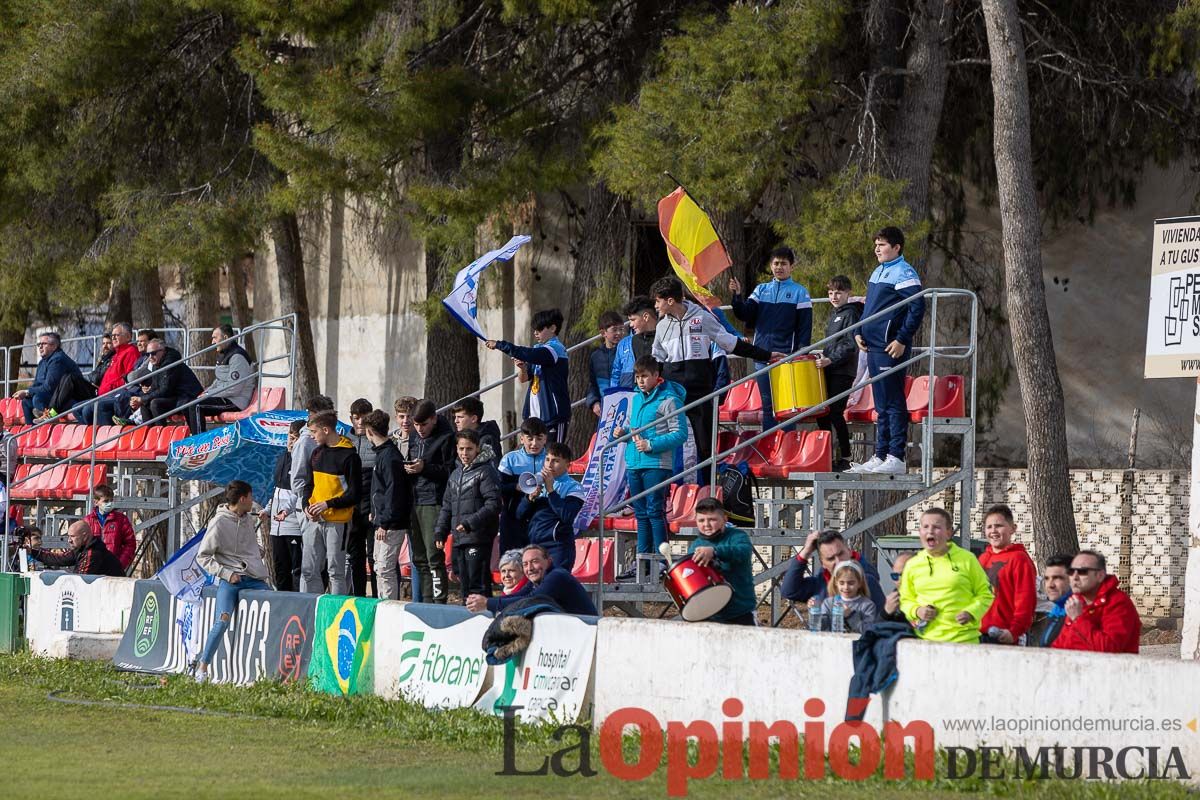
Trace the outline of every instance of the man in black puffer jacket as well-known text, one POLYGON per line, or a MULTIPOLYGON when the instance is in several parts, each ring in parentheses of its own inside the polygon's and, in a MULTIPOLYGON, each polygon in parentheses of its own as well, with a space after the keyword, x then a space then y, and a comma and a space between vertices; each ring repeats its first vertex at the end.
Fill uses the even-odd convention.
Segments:
POLYGON ((467 596, 473 594, 490 597, 492 581, 489 566, 493 540, 497 534, 501 506, 500 477, 494 465, 480 453, 480 441, 477 432, 459 431, 455 437, 459 465, 451 475, 446 486, 442 508, 435 527, 437 549, 442 550, 449 534, 453 534, 453 562, 460 584, 464 605, 467 596))

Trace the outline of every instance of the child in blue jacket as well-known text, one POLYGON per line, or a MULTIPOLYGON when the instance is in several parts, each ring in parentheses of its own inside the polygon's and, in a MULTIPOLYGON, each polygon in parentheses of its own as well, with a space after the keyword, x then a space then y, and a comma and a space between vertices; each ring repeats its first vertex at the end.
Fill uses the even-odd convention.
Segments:
MULTIPOLYGON (((633 396, 628 430, 619 429, 613 433, 618 437, 653 422, 653 427, 638 434, 626 446, 625 457, 627 478, 631 495, 636 495, 676 474, 676 452, 686 441, 688 433, 686 413, 669 416, 684 405, 685 390, 679 384, 661 379, 661 364, 651 356, 644 356, 635 363, 635 382, 638 391, 633 396)), ((668 540, 668 532, 665 506, 667 486, 633 503, 637 527, 637 551, 640 555, 657 553, 660 545, 668 540)), ((633 577, 637 566, 633 565, 620 575, 624 580, 633 577)))
POLYGON ((557 337, 563 323, 563 315, 557 308, 535 312, 532 325, 537 347, 524 347, 502 340, 488 340, 485 344, 489 349, 499 350, 513 358, 522 374, 521 380, 530 384, 525 403, 523 417, 541 419, 548 429, 548 442, 565 441, 567 427, 571 414, 571 404, 568 388, 568 374, 569 358, 566 348, 557 337))
MULTIPOLYGON (((773 280, 757 285, 749 297, 741 296, 741 283, 735 278, 730 278, 729 287, 733 292, 732 309, 736 317, 754 327, 754 345, 769 351, 789 354, 811 344, 812 320, 812 303, 808 290, 790 277, 795 261, 794 251, 787 247, 778 247, 770 254, 769 265, 773 280)), ((762 398, 762 424, 764 429, 776 425, 768 374, 756 378, 762 398)), ((755 362, 756 370, 767 365, 762 362, 755 362)))

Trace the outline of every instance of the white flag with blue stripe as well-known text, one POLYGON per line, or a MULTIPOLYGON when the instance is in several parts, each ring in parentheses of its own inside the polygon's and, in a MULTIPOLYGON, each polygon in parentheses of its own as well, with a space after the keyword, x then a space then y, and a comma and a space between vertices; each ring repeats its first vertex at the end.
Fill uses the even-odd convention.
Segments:
POLYGON ((518 235, 512 237, 503 247, 490 251, 459 271, 456 276, 453 289, 443 302, 449 313, 480 339, 487 340, 488 338, 482 329, 478 319, 477 293, 479 278, 482 272, 495 261, 510 261, 522 245, 532 240, 529 235, 518 235))
POLYGON ((157 576, 172 595, 186 602, 195 602, 200 600, 201 593, 204 587, 214 583, 214 579, 198 565, 196 557, 205 531, 201 530, 173 555, 160 570, 157 576))

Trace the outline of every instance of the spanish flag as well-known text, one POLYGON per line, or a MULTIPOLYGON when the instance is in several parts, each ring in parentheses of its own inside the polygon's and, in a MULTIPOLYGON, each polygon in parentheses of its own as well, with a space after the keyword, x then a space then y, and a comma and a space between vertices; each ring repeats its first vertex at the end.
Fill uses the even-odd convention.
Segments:
POLYGON ((709 308, 719 306, 719 299, 710 293, 704 286, 732 263, 709 218, 682 186, 658 202, 658 217, 660 232, 665 242, 670 260, 676 274, 697 299, 709 308))

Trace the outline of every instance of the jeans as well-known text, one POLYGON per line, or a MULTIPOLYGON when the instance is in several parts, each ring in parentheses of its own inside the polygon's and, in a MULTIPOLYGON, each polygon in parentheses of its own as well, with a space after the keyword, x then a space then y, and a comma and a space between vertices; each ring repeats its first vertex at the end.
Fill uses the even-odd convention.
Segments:
MULTIPOLYGON (((668 530, 665 507, 668 491, 666 487, 632 503, 637 525, 637 553, 642 554, 658 553, 658 546, 668 541, 668 530)), ((631 496, 637 495, 646 489, 668 479, 673 474, 673 470, 662 468, 639 468, 626 470, 631 496)))
POLYGON ((324 591, 321 573, 322 568, 328 570, 330 594, 346 595, 348 591, 345 548, 348 524, 316 521, 305 518, 302 524, 303 548, 302 561, 301 592, 319 593, 324 591))
POLYGON ((206 666, 210 664, 222 637, 228 629, 237 606, 240 592, 250 590, 271 590, 270 585, 261 580, 242 575, 238 583, 234 584, 221 579, 218 583, 216 603, 216 617, 201 654, 199 661, 206 666))
POLYGON ((374 558, 374 564, 377 571, 378 591, 376 596, 386 600, 398 600, 400 596, 400 582, 398 556, 406 532, 402 530, 385 530, 383 540, 377 538, 377 532, 372 534, 374 558))
MULTIPOLYGON (((875 455, 882 459, 892 455, 904 461, 909 418, 904 390, 905 380, 904 370, 897 370, 873 384, 873 397, 877 414, 875 455)), ((868 351, 868 369, 870 376, 874 377, 900 362, 884 352, 868 351)), ((908 352, 901 359, 908 357, 908 352)))
POLYGON ((77 409, 76 414, 84 424, 93 424, 93 418, 98 426, 112 425, 112 418, 115 413, 115 395, 100 399, 96 403, 77 409))

